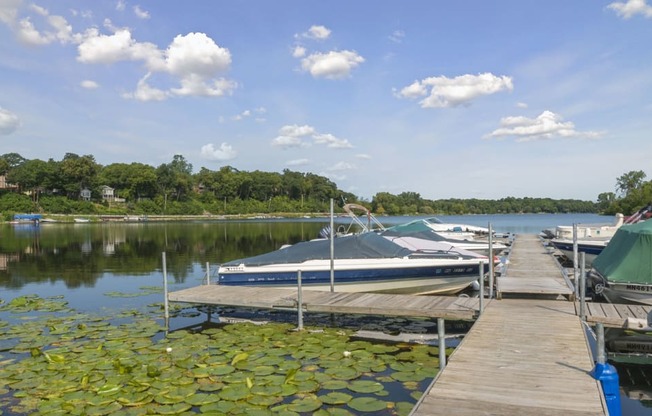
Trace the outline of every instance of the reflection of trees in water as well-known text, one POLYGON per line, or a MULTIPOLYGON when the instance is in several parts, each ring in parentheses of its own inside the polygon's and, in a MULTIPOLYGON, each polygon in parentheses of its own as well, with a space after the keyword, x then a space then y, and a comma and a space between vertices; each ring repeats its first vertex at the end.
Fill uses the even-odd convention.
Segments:
POLYGON ((68 288, 93 287, 98 279, 108 273, 127 276, 147 275, 161 271, 161 253, 166 251, 168 275, 178 283, 183 283, 193 270, 193 264, 199 263, 203 266, 207 262, 214 264, 276 250, 285 244, 291 244, 316 237, 319 230, 328 220, 322 222, 258 221, 196 223, 192 222, 164 223, 53 224, 44 225, 28 230, 17 230, 10 226, 0 226, 0 253, 6 261, 6 269, 0 268, 0 287, 19 288, 28 283, 63 281, 68 288))

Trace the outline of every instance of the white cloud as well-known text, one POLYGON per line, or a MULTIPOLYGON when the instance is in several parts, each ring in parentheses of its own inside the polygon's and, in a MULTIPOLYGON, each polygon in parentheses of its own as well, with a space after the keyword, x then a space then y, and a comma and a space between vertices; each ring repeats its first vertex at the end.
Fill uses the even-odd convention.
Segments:
POLYGON ((134 99, 145 102, 150 101, 161 101, 165 100, 168 96, 167 92, 157 88, 150 86, 147 82, 148 78, 153 74, 149 73, 139 80, 136 90, 132 93, 123 94, 123 98, 134 99))
POLYGON ((485 137, 488 138, 498 138, 512 136, 516 138, 516 141, 521 142, 549 139, 556 137, 567 138, 587 138, 591 139, 600 137, 604 133, 591 131, 582 132, 575 130, 575 125, 571 122, 562 122, 563 118, 559 115, 550 111, 545 111, 535 118, 531 118, 520 116, 506 117, 501 120, 501 126, 485 137))
POLYGON ((312 76, 317 78, 321 77, 329 79, 341 79, 350 76, 351 71, 366 60, 354 51, 343 50, 345 51, 332 51, 325 53, 314 53, 302 59, 301 64, 303 70, 309 72, 312 76))
POLYGON ((306 125, 301 126, 297 125, 284 125, 279 131, 279 136, 272 140, 272 146, 286 148, 307 146, 310 145, 306 143, 301 139, 311 136, 316 133, 313 127, 306 125))
POLYGON ((126 2, 123 0, 118 0, 117 4, 116 5, 116 10, 119 11, 124 11, 126 7, 126 2))
POLYGON ((81 82, 80 85, 81 86, 86 89, 95 89, 99 87, 99 85, 97 82, 90 80, 85 80, 81 82))
POLYGON ((6 24, 11 26, 15 22, 17 15, 18 8, 23 0, 4 0, 0 2, 0 20, 6 24))
POLYGON ((252 111, 248 110, 243 111, 243 112, 232 117, 231 119, 235 121, 239 121, 250 116, 252 111))
POLYGON ((215 148, 215 146, 211 143, 204 145, 201 149, 201 156, 207 160, 218 161, 225 161, 235 159, 237 156, 237 151, 234 150, 232 146, 226 143, 222 143, 219 148, 215 148))
POLYGON ((309 159, 301 158, 303 159, 297 159, 286 162, 286 166, 304 166, 309 164, 310 163, 309 159))
POLYGON ((150 18, 150 16, 149 12, 142 9, 141 8, 139 5, 135 5, 133 8, 134 14, 140 19, 141 19, 145 20, 150 18))
POLYGON ((638 14, 640 14, 648 18, 652 18, 652 6, 648 5, 645 0, 629 0, 625 3, 621 2, 614 2, 610 4, 606 7, 615 11, 617 15, 625 19, 628 19, 638 14))
POLYGON ((52 42, 52 37, 46 35, 42 35, 38 30, 36 30, 29 18, 21 19, 16 28, 16 35, 19 41, 25 44, 39 46, 48 44, 52 42))
POLYGON ((324 40, 328 38, 331 34, 331 30, 322 25, 312 25, 304 36, 311 39, 320 40, 324 40))
POLYGON ((109 64, 121 61, 144 61, 150 70, 159 70, 164 67, 163 54, 154 44, 136 42, 131 36, 131 32, 127 29, 118 29, 113 35, 103 35, 99 33, 97 29, 93 28, 87 31, 84 36, 84 40, 78 45, 78 55, 77 60, 83 63, 90 64, 109 64))
POLYGON ((316 144, 324 144, 330 148, 350 148, 354 147, 345 139, 340 139, 336 137, 331 134, 314 134, 313 138, 316 144))
MULTIPOLYGON (((102 35, 95 29, 88 30, 83 41, 78 47, 78 58, 80 62, 91 64, 102 63, 107 64, 123 61, 142 61, 150 72, 166 72, 178 78, 180 86, 166 92, 151 89, 141 81, 135 93, 125 95, 148 101, 153 99, 160 100, 172 95, 181 96, 202 96, 217 97, 231 94, 237 86, 236 82, 217 76, 220 72, 228 70, 231 63, 231 56, 228 49, 220 47, 209 37, 203 33, 192 33, 176 36, 164 52, 155 45, 147 42, 138 42, 133 39, 128 28, 116 29, 112 35, 102 35)), ((107 26, 113 26, 108 21, 107 26)))
POLYGON ((359 159, 369 160, 373 158, 370 155, 366 154, 358 154, 354 156, 359 159))
POLYGON ((15 114, 9 111, 0 107, 0 134, 4 135, 8 135, 14 132, 20 125, 20 121, 19 117, 15 114))
POLYGON ((528 108, 528 104, 527 103, 519 102, 515 105, 519 108, 523 108, 522 109, 528 108))
POLYGON ((421 108, 437 108, 452 107, 470 103, 473 100, 481 96, 488 95, 507 90, 509 91, 513 90, 513 86, 511 77, 503 76, 496 76, 490 73, 483 73, 478 75, 472 75, 468 74, 450 78, 443 76, 427 78, 421 81, 417 81, 409 86, 405 87, 395 95, 400 98, 416 98, 420 96, 427 96, 420 102, 421 108))
POLYGON ((295 58, 300 58, 306 55, 306 51, 307 52, 305 47, 298 45, 299 46, 295 46, 292 52, 292 56, 295 58))

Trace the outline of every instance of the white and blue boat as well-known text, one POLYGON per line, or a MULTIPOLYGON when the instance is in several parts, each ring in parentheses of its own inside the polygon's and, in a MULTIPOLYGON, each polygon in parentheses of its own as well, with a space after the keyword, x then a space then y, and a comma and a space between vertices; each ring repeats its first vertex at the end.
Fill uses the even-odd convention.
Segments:
MULTIPOLYGON (((478 279, 481 266, 483 275, 488 269, 488 257, 477 254, 456 250, 448 245, 448 249, 421 251, 411 250, 372 232, 333 238, 333 259, 334 290, 338 292, 361 292, 415 294, 447 294, 459 292, 478 279)), ((311 290, 331 290, 331 239, 319 239, 298 243, 272 252, 252 257, 230 261, 221 265, 218 270, 218 283, 224 285, 259 286, 281 288, 297 288, 298 274, 301 270, 302 286, 311 290)))
MULTIPOLYGON (((591 266, 595 258, 602 252, 609 242, 611 238, 589 238, 577 239, 577 249, 578 253, 585 253, 585 263, 587 267, 591 266)), ((568 259, 572 261, 574 257, 574 244, 573 239, 561 238, 555 238, 549 241, 554 247, 554 248, 558 250, 568 259)))

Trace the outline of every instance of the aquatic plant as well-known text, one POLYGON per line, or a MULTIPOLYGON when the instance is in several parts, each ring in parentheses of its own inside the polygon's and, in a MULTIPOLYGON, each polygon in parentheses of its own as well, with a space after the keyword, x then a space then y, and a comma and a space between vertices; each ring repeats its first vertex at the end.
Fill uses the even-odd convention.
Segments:
POLYGON ((179 414, 188 413, 237 414, 304 413, 325 414, 355 414, 363 412, 380 412, 388 415, 407 414, 427 384, 438 371, 438 352, 436 347, 425 345, 378 343, 354 339, 350 330, 312 327, 300 332, 290 323, 270 323, 263 325, 248 323, 214 325, 200 331, 178 330, 165 334, 165 329, 151 312, 128 311, 129 323, 117 324, 95 316, 80 314, 67 308, 64 298, 42 298, 29 296, 14 299, 0 306, 0 310, 17 315, 30 315, 9 325, 1 320, 0 349, 0 407, 12 413, 38 415, 69 414, 87 415, 124 414, 179 414))

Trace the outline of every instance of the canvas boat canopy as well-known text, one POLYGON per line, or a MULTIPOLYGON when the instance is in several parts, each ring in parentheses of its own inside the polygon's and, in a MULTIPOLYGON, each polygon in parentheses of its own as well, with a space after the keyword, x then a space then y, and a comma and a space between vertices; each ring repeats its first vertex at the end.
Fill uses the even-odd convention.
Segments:
MULTIPOLYGON (((410 250, 394 243, 373 232, 365 233, 334 238, 334 259, 396 258, 409 256, 414 253, 410 250)), ((321 260, 330 259, 330 239, 319 239, 299 243, 268 253, 243 259, 234 260, 221 265, 225 267, 231 267, 243 264, 247 266, 260 266, 276 264, 301 263, 308 260, 321 260)))
POLYGON ((609 281, 648 284, 652 284, 652 219, 634 224, 621 226, 604 249, 595 259, 592 264, 594 269, 609 281))

